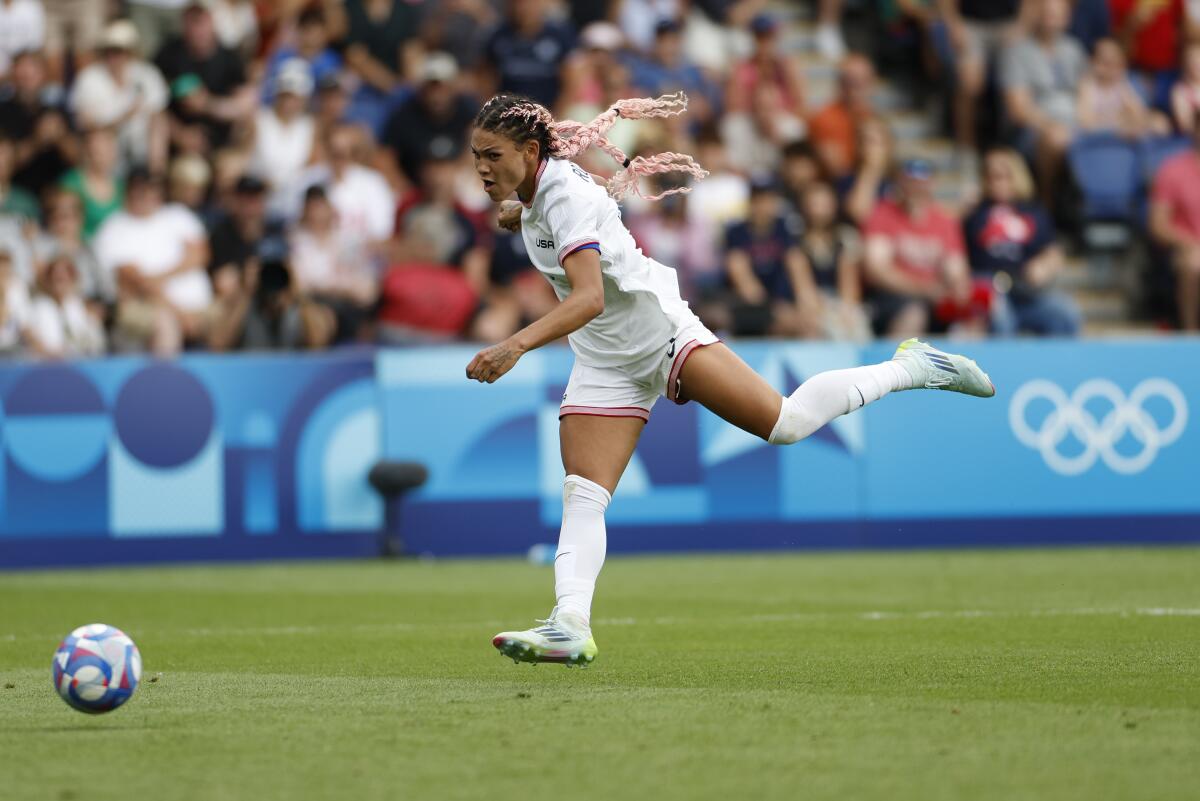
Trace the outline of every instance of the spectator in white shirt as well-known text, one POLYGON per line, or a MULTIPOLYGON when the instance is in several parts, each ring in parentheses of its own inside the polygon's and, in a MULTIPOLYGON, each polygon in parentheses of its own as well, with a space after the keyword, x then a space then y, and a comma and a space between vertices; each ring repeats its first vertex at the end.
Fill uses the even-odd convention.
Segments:
POLYGON ((155 171, 165 169, 169 131, 165 112, 169 99, 169 92, 161 74, 155 66, 138 58, 134 53, 137 43, 137 31, 128 20, 117 20, 106 28, 101 41, 101 59, 82 70, 73 87, 70 103, 82 127, 88 128, 113 126, 117 130, 120 149, 124 164, 147 164, 155 171))
POLYGON ((311 186, 324 185, 328 196, 338 214, 340 228, 348 234, 368 243, 373 249, 382 247, 391 237, 394 229, 396 201, 392 190, 381 172, 362 165, 356 158, 360 150, 362 133, 356 125, 342 123, 335 126, 322 144, 326 161, 305 171, 294 192, 289 192, 290 213, 283 215, 291 219, 297 219, 305 191, 311 186))
POLYGON ((29 338, 33 351, 42 358, 57 359, 81 358, 103 355, 105 347, 105 336, 101 324, 88 310, 79 290, 75 265, 68 255, 59 255, 44 265, 39 280, 38 292, 32 300, 29 317, 29 338))
POLYGON ((275 77, 274 100, 270 107, 258 109, 254 118, 254 139, 252 169, 268 182, 273 192, 286 191, 288 185, 313 159, 315 138, 315 121, 305 110, 314 85, 308 64, 297 57, 284 63, 275 77))
POLYGON ((118 294, 118 304, 113 344, 117 350, 151 350, 159 355, 170 355, 179 351, 184 340, 195 339, 202 334, 204 314, 211 302, 212 290, 206 267, 208 260, 207 236, 203 225, 191 211, 180 205, 163 205, 161 179, 142 168, 134 168, 128 177, 125 208, 109 217, 97 233, 94 245, 100 264, 115 276, 118 294))

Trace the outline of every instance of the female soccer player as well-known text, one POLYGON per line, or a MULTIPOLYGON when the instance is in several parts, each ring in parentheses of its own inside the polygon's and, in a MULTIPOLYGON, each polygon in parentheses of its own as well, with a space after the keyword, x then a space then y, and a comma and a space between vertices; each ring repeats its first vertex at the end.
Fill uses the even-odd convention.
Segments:
POLYGON ((566 335, 577 357, 560 408, 561 451, 565 472, 562 527, 555 562, 556 606, 539 628, 496 634, 492 645, 515 661, 589 665, 599 652, 589 628, 592 597, 606 551, 605 511, 659 395, 681 404, 693 399, 725 420, 774 444, 794 444, 832 420, 899 390, 935 388, 988 398, 996 393, 990 379, 971 359, 942 352, 914 339, 905 341, 887 363, 816 374, 785 398, 707 330, 681 298, 675 271, 643 255, 623 224, 616 200, 638 189, 639 176, 676 170, 700 178, 707 174, 687 155, 672 153, 630 159, 603 136, 617 118, 665 117, 683 112, 687 98, 681 93, 654 99, 621 99, 589 124, 554 120, 547 108, 520 96, 499 95, 487 102, 477 116, 470 141, 476 169, 489 197, 498 203, 516 194, 521 206, 502 207, 501 224, 520 230, 531 261, 552 285, 561 303, 552 311, 504 341, 479 352, 466 367, 466 377, 490 384, 508 373, 523 354, 566 335), (595 144, 623 165, 605 187, 569 160, 595 144))

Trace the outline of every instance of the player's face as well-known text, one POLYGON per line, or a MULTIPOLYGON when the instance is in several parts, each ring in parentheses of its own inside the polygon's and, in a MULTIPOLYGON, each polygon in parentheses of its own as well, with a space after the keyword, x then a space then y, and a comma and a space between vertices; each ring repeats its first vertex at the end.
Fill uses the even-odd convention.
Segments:
POLYGON ((537 142, 527 142, 523 145, 519 145, 504 135, 476 128, 471 135, 471 147, 476 171, 483 182, 484 188, 490 199, 496 202, 509 197, 537 171, 537 142))

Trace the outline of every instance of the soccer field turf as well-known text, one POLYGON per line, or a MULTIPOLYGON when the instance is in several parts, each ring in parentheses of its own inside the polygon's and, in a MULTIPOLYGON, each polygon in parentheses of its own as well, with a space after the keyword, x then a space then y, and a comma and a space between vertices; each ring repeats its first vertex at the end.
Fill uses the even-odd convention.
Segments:
POLYGON ((1200 549, 772 555, 610 559, 600 581, 594 627, 601 654, 590 671, 513 664, 493 651, 489 637, 500 628, 524 627, 549 610, 552 571, 516 561, 334 563, 0 574, 0 795, 1 799, 492 799, 1196 799, 1200 786, 1200 549), (116 624, 136 639, 145 661, 143 683, 128 705, 106 716, 88 717, 65 706, 50 686, 50 659, 61 636, 89 621, 116 624))

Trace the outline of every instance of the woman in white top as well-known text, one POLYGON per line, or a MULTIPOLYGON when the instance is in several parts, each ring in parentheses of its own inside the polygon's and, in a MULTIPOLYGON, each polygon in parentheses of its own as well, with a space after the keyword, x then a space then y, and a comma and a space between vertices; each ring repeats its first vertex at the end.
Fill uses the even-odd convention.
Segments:
POLYGON ((259 109, 254 118, 254 146, 251 164, 255 171, 265 179, 275 194, 286 192, 299 174, 312 161, 315 138, 315 121, 305 110, 314 85, 308 64, 299 58, 286 61, 279 70, 274 82, 274 95, 271 107, 259 109))
POLYGON ((79 290, 75 264, 69 256, 61 254, 51 259, 43 268, 39 280, 39 291, 33 299, 29 319, 29 331, 34 351, 43 358, 70 359, 103 355, 105 348, 104 331, 98 320, 89 312, 79 290))
POLYGON ((943 353, 913 339, 903 343, 892 360, 880 364, 818 374, 785 398, 706 329, 680 296, 675 271, 643 255, 622 222, 616 200, 637 189, 640 176, 681 170, 698 178, 706 174, 689 156, 673 153, 630 159, 604 136, 617 118, 665 117, 683 112, 687 99, 681 94, 659 98, 619 100, 590 124, 554 120, 547 108, 525 98, 504 94, 488 100, 477 117, 470 141, 477 172, 494 203, 515 195, 520 202, 502 211, 501 224, 520 229, 530 258, 562 301, 554 310, 502 342, 479 352, 466 367, 466 377, 489 384, 503 377, 525 352, 567 336, 576 358, 560 410, 561 451, 565 470, 563 520, 555 566, 557 607, 539 628, 499 633, 492 645, 514 660, 588 665, 597 653, 589 622, 592 597, 606 548, 604 513, 659 394, 681 404, 693 399, 727 421, 774 444, 791 444, 836 418, 894 391, 930 386, 989 398, 995 391, 990 380, 970 359, 943 353), (615 158, 623 167, 605 186, 569 160, 594 145, 615 158))

